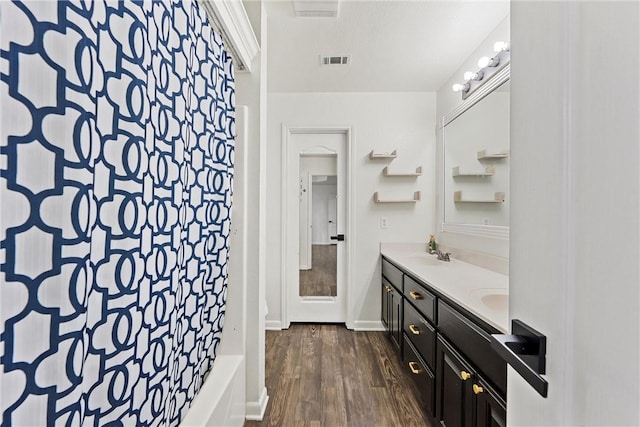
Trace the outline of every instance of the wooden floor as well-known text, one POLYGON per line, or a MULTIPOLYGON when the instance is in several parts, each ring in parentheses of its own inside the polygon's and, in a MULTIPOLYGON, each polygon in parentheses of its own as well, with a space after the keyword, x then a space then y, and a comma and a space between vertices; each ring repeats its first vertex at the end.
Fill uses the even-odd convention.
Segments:
POLYGON ((246 421, 244 427, 273 426, 355 427, 384 426, 437 426, 424 413, 417 401, 418 393, 409 375, 403 368, 396 350, 383 332, 356 332, 347 330, 343 325, 294 324, 286 331, 266 331, 266 386, 270 397, 263 422, 246 421))
POLYGON ((337 296, 336 275, 337 245, 312 245, 312 269, 308 270, 300 270, 300 296, 337 296))

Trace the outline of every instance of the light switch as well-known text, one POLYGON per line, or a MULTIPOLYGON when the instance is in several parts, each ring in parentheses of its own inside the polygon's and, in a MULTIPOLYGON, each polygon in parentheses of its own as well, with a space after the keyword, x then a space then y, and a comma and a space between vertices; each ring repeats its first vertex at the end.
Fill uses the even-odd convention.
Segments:
POLYGON ((386 229, 388 228, 388 224, 387 219, 386 217, 380 217, 380 228, 382 229, 386 229))

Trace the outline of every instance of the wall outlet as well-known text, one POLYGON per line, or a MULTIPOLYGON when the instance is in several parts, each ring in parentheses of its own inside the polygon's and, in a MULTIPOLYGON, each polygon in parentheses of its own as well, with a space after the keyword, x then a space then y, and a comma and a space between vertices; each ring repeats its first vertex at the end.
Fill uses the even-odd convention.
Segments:
POLYGON ((380 217, 380 228, 382 229, 386 229, 388 228, 388 224, 387 219, 386 217, 380 217))

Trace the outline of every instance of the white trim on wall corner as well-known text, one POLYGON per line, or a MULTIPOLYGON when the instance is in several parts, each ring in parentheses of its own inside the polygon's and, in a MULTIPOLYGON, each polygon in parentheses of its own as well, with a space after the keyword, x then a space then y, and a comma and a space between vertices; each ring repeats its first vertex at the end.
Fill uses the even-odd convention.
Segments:
POLYGON ((272 330, 279 331, 284 329, 282 326, 282 321, 280 320, 266 320, 265 323, 265 330, 272 330))
POLYGON ((380 320, 375 321, 353 321, 353 329, 356 331, 384 331, 386 330, 384 326, 380 320))
POLYGON ((265 413, 269 398, 266 387, 264 387, 262 391, 258 402, 247 402, 246 407, 246 420, 257 421, 262 421, 265 413))
MULTIPOLYGON (((288 162, 289 151, 288 144, 289 131, 284 122, 281 126, 281 174, 280 178, 281 186, 281 215, 283 219, 283 223, 287 225, 287 210, 286 206, 287 184, 286 165, 288 162)), ((284 246, 287 241, 287 227, 281 226, 281 257, 280 255, 281 264, 280 268, 281 274, 280 287, 281 285, 281 329, 288 329, 290 323, 287 314, 287 295, 285 281, 287 269, 286 249, 284 246)))

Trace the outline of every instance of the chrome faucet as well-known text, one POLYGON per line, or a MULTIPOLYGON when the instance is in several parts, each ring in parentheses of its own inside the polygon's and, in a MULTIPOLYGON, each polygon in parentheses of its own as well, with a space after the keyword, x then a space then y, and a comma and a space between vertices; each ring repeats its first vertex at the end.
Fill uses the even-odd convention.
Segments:
POLYGON ((435 252, 436 256, 437 254, 437 259, 442 261, 449 262, 450 262, 450 257, 451 253, 445 252, 447 253, 444 253, 438 249, 436 249, 435 252))

